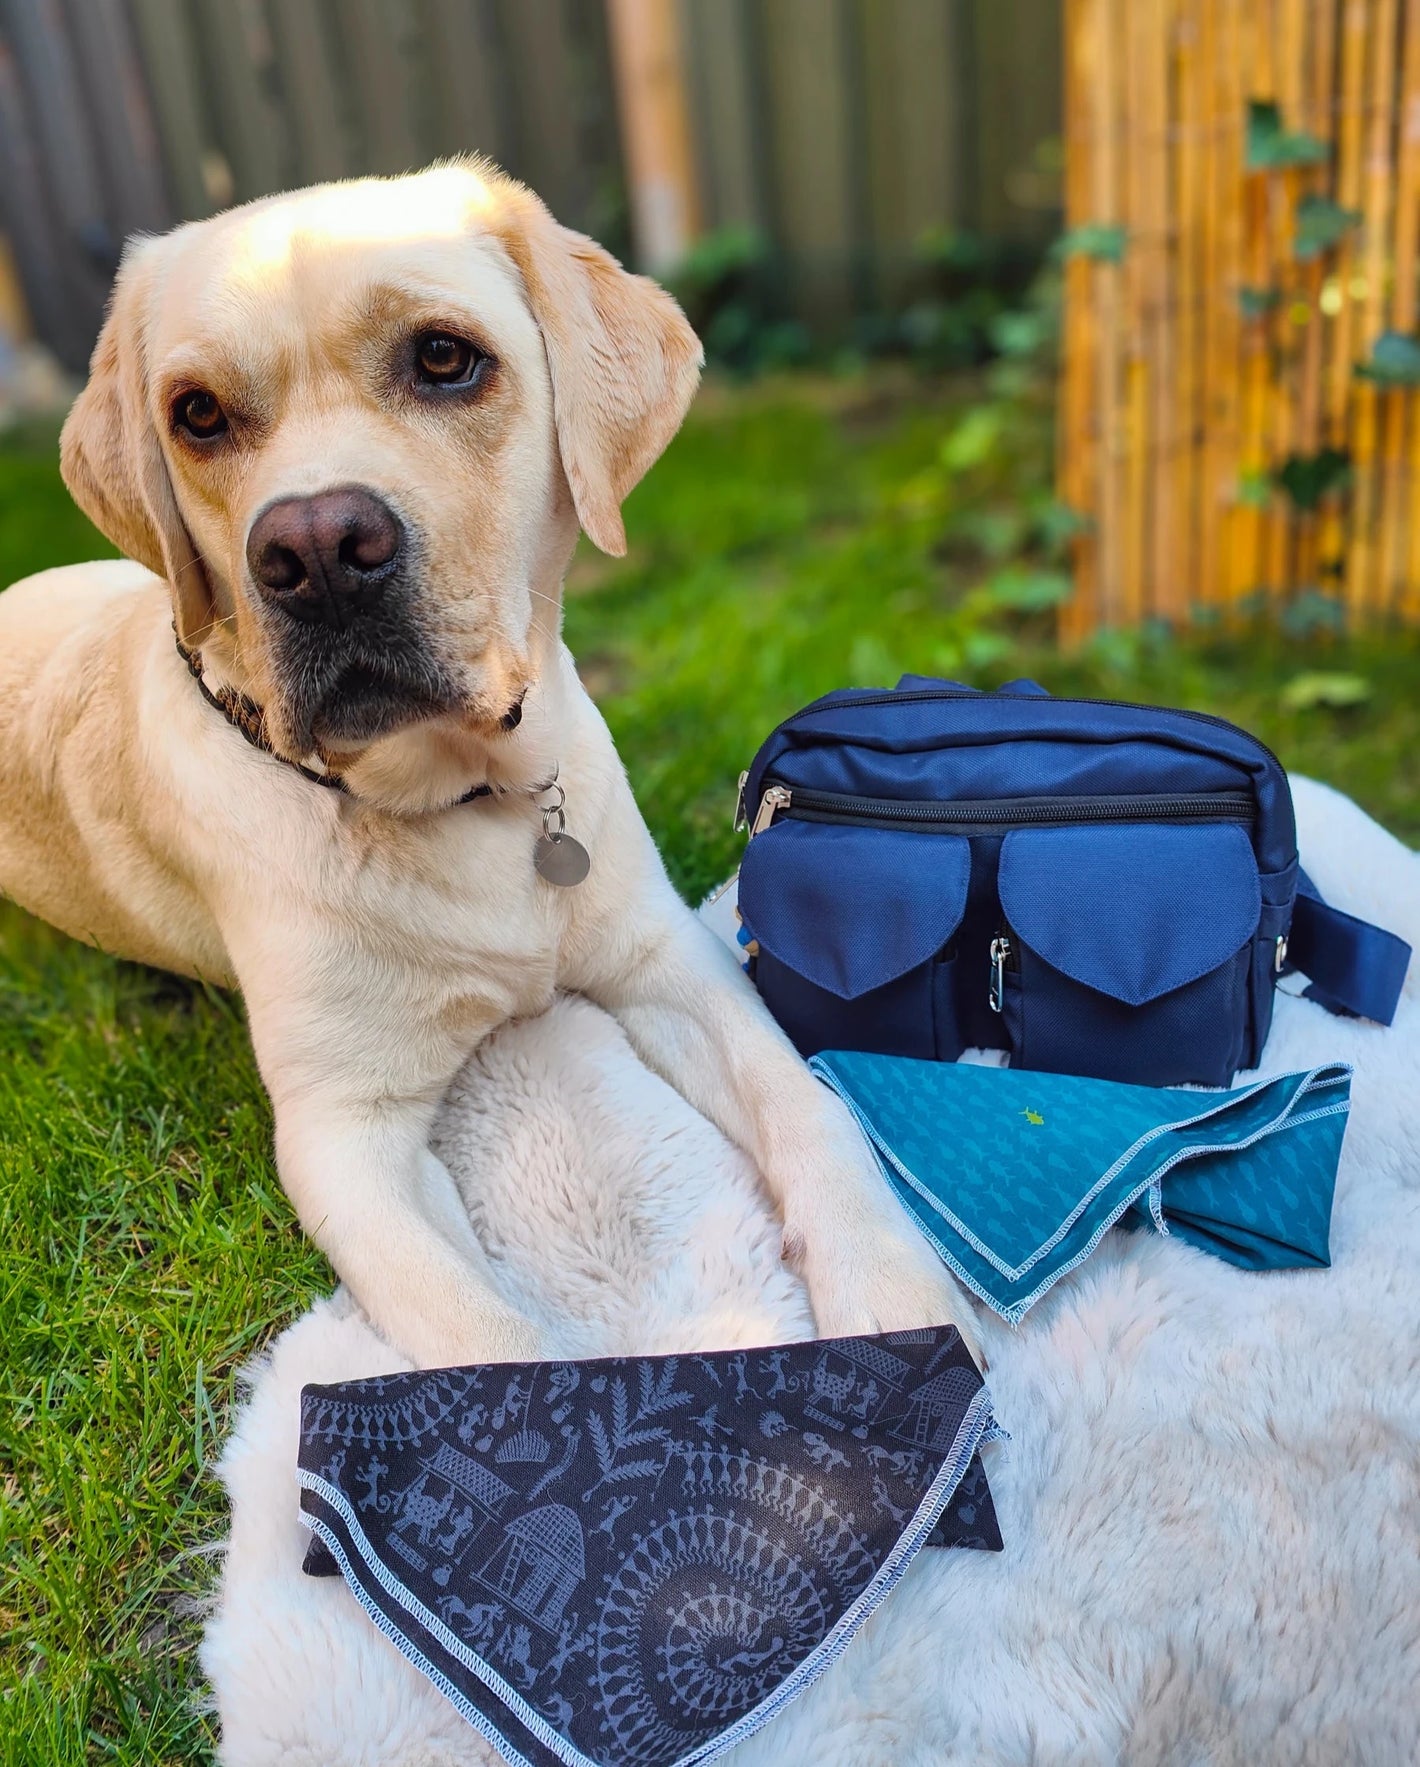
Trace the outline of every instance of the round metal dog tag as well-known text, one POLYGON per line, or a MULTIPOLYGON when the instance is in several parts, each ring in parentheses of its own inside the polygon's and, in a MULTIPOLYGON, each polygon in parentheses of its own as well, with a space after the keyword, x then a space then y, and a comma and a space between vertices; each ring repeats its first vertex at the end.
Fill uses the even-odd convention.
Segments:
POLYGON ((590 872, 590 856, 586 848, 573 837, 563 832, 546 833, 537 840, 534 849, 534 862, 536 871, 543 879, 556 886, 569 887, 580 884, 590 872))

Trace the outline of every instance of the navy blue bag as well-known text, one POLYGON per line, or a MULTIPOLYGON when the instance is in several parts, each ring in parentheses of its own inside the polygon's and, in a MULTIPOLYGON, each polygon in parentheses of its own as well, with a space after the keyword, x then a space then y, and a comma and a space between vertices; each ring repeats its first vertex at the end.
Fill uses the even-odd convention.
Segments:
POLYGON ((955 683, 907 675, 893 691, 847 689, 824 696, 782 723, 766 740, 741 784, 741 815, 752 827, 739 878, 739 906, 756 986, 803 1054, 839 1048, 951 1061, 971 1046, 1008 1049, 1013 1066, 1147 1084, 1227 1085, 1236 1071, 1256 1065, 1269 1031, 1276 979, 1296 968, 1312 980, 1307 993, 1331 1010, 1391 1022, 1411 951, 1399 938, 1323 904, 1299 866, 1290 789, 1281 763, 1261 742, 1224 720, 1197 713, 1109 701, 1055 698, 1029 680, 987 694, 955 683))

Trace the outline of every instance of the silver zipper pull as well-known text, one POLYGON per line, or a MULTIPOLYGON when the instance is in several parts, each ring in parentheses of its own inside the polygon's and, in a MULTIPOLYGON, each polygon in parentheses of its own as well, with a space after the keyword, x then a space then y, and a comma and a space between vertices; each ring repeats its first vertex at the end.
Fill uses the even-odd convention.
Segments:
POLYGON ((747 827, 748 820, 745 795, 749 774, 749 769, 742 771, 739 777, 732 831, 737 833, 747 827))
POLYGON ((751 839, 765 831, 772 823, 776 814, 789 808, 793 796, 788 788, 778 785, 770 785, 761 797, 750 834, 751 839))
POLYGON ((1011 939, 1004 935, 998 935, 992 939, 990 947, 991 975, 988 1002, 991 1010, 999 1014, 1002 1010, 1005 970, 1012 953, 1011 939))

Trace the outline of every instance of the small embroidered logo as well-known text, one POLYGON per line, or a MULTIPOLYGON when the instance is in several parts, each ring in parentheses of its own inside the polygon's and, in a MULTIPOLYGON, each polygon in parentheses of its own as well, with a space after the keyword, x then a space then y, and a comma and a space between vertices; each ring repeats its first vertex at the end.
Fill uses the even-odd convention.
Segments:
POLYGON ((1033 1125, 1043 1125, 1045 1120, 1043 1115, 1028 1107, 1019 1112, 1033 1125))

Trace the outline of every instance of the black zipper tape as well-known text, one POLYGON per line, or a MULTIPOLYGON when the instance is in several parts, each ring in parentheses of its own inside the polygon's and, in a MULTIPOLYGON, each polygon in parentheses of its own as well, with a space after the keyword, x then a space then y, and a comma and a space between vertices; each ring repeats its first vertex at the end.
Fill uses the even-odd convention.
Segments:
POLYGON ((795 787, 769 777, 762 783, 765 791, 778 785, 789 794, 789 803, 778 813, 791 819, 862 826, 889 826, 911 830, 993 832, 1027 827, 1132 822, 1252 822, 1257 814, 1252 794, 1229 792, 1193 794, 1127 794, 925 801, 869 798, 795 787))

